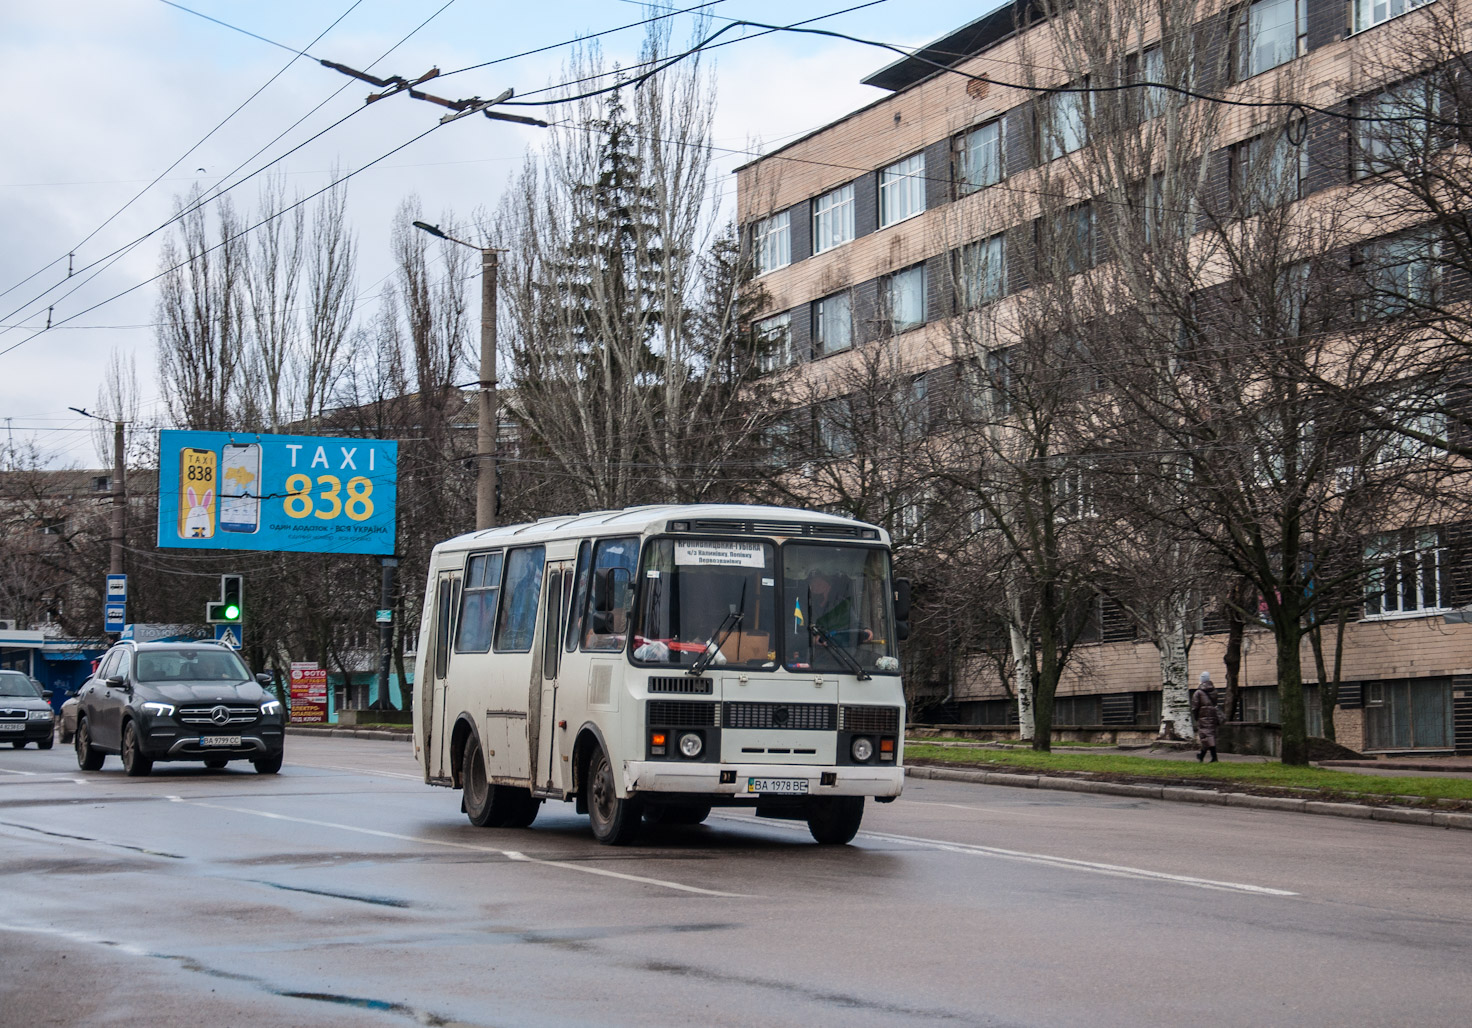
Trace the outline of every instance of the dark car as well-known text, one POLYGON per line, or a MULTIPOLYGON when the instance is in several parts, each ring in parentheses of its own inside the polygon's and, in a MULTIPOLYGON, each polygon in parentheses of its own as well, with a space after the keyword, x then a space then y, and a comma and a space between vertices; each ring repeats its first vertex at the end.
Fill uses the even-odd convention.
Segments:
POLYGON ((41 691, 29 676, 18 671, 0 670, 0 743, 8 742, 16 749, 24 748, 28 742, 35 742, 40 749, 52 748, 54 719, 53 710, 41 691))
POLYGON ((284 723, 282 704, 262 686, 269 676, 253 678, 235 651, 209 640, 196 643, 136 643, 125 640, 106 654, 94 675, 78 693, 78 715, 74 741, 79 767, 85 771, 100 770, 107 754, 120 754, 127 775, 148 775, 156 761, 199 761, 212 768, 224 767, 230 760, 249 760, 260 774, 278 773, 283 763, 284 723))

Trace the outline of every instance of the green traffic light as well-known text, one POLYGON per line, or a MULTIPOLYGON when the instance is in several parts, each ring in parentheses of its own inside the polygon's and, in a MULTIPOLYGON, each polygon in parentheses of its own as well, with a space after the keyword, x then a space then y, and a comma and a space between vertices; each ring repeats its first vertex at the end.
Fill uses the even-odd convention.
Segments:
POLYGON ((240 617, 240 609, 238 605, 231 604, 224 607, 224 617, 232 621, 240 617))

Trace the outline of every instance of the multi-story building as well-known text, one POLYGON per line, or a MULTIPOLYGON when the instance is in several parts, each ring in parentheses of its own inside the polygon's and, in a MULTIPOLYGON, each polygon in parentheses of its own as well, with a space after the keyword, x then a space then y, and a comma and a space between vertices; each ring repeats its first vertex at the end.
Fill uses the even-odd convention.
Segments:
MULTIPOLYGON (((1137 40, 1115 47, 1122 60, 1106 75, 1079 65, 1089 41, 1055 44, 1056 23, 1029 0, 1015 0, 863 79, 885 93, 879 100, 738 168, 738 209, 768 308, 758 327, 769 344, 765 365, 812 389, 851 370, 867 348, 886 347, 905 376, 949 376, 954 368, 957 312, 980 303, 1006 304, 1029 290, 1025 256, 1047 215, 1048 168, 1092 158, 1088 111, 1107 86, 1162 79, 1160 25, 1141 15, 1137 40)), ((1424 13, 1418 0, 1254 0, 1237 4, 1195 3, 1199 62, 1187 84, 1196 97, 1139 89, 1134 115, 1144 123, 1171 102, 1200 103, 1209 95, 1245 101, 1293 99, 1308 106, 1287 114, 1289 130, 1264 134, 1265 108, 1234 105, 1214 121, 1204 179, 1222 196, 1238 197, 1248 168, 1272 167, 1271 203, 1300 204, 1371 194, 1378 142, 1365 135, 1366 112, 1393 110, 1415 67, 1398 83, 1385 77, 1401 31, 1424 13)), ((1346 632, 1339 708, 1333 713, 1340 741, 1366 750, 1472 750, 1472 589, 1450 547, 1452 528, 1433 525, 1401 532, 1368 584, 1364 602, 1346 632)), ((1158 726, 1161 688, 1157 649, 1107 600, 1058 687, 1054 726, 1158 726)), ((992 661, 968 659, 948 689, 961 721, 1004 726, 1017 715, 992 661)), ((1275 721, 1279 715, 1273 635, 1249 625, 1241 659, 1242 720, 1275 721)), ((1207 615, 1190 652, 1190 678, 1207 669, 1220 681, 1226 639, 1222 620, 1207 615)), ((1381 235, 1397 246, 1422 239, 1390 215, 1357 227, 1361 247, 1381 235)), ((1415 293, 1422 256, 1415 252, 1391 269, 1405 292, 1415 293)), ((1313 687, 1307 702, 1310 734, 1322 734, 1313 687)), ((1148 194, 1159 166, 1139 169, 1140 188, 1148 194)), ((1313 682, 1313 658, 1304 644, 1305 681, 1313 682)))

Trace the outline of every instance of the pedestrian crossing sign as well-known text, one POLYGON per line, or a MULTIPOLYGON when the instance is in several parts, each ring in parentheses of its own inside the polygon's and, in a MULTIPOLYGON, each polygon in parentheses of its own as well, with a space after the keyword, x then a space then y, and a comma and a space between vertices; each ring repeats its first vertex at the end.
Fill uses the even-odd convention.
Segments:
POLYGON ((239 650, 241 646, 241 639, 240 626, 233 624, 219 624, 215 626, 215 640, 221 642, 232 649, 239 650))

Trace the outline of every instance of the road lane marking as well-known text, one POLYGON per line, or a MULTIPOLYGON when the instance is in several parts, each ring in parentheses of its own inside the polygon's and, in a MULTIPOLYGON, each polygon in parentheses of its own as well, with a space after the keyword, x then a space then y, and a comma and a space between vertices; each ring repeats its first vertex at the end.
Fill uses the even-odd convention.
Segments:
POLYGON ((0 773, 27 776, 34 776, 38 774, 37 772, 0 768, 0 773))
MULTIPOLYGON (((1256 895, 1290 897, 1300 895, 1295 892, 1250 884, 1214 880, 1131 867, 1037 853, 866 830, 857 833, 863 837, 967 855, 991 857, 1090 873, 1152 881, 1158 881, 1218 891, 1228 891, 1256 895)), ((723 819, 800 831, 805 828, 783 822, 718 814, 723 819)))
POLYGON ((427 838, 269 812, 184 799, 178 796, 170 795, 165 797, 168 801, 318 827, 329 828, 400 841, 499 855, 513 862, 528 863, 591 875, 616 879, 701 895, 728 898, 753 898, 749 895, 707 889, 677 882, 581 865, 570 862, 533 857, 517 851, 488 846, 427 838))
POLYGON ((394 772, 347 766, 327 765, 309 763, 293 760, 290 766, 297 767, 305 767, 324 770, 338 771, 403 779, 422 783, 424 778, 420 775, 394 772))

